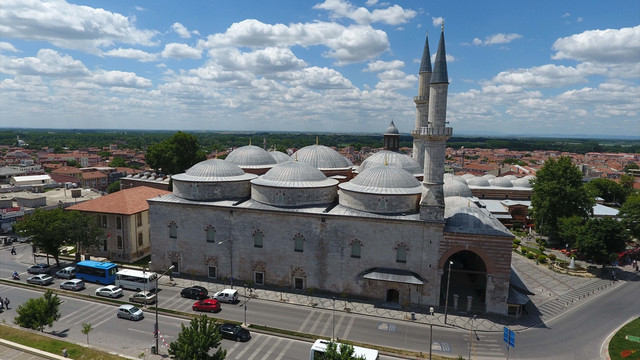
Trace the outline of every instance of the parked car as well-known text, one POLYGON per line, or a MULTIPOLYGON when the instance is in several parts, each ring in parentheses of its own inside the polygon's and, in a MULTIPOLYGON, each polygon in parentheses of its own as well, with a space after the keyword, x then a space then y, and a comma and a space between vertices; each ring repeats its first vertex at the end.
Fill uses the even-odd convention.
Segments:
POLYGON ((41 286, 52 284, 53 282, 53 277, 47 274, 38 274, 40 275, 35 275, 26 279, 27 283, 34 284, 43 285, 41 286))
POLYGON ((200 300, 204 299, 208 297, 208 290, 205 288, 201 286, 191 286, 193 287, 184 288, 181 292, 181 296, 185 298, 196 299, 200 300))
POLYGON ((79 279, 71 279, 69 280, 64 281, 60 284, 60 288, 74 291, 78 291, 83 289, 85 288, 85 284, 83 280, 79 279))
POLYGON ((28 268, 27 272, 30 274, 49 274, 51 271, 51 266, 47 264, 41 263, 32 266, 28 268))
POLYGON ((132 320, 140 320, 144 318, 144 316, 143 311, 136 307, 136 306, 128 304, 124 304, 126 305, 121 305, 118 309, 117 313, 117 317, 132 320))
POLYGON ((232 303, 236 303, 238 300, 238 291, 234 289, 225 289, 223 290, 215 293, 212 297, 222 302, 232 303))
POLYGON ((250 331, 238 325, 230 323, 225 323, 220 326, 219 331, 223 338, 238 341, 247 341, 251 339, 250 331))
POLYGON ((55 275, 58 278, 72 279, 75 278, 76 268, 72 266, 70 266, 62 269, 56 272, 55 275))
POLYGON ((114 285, 109 285, 107 286, 101 287, 97 289, 96 288, 95 294, 98 296, 103 296, 113 298, 119 297, 123 295, 123 290, 120 288, 114 285))
POLYGON ((155 303, 156 299, 156 295, 157 294, 146 291, 141 291, 132 295, 129 299, 130 302, 136 302, 144 304, 151 304, 155 303))
POLYGON ((215 299, 207 299, 209 298, 197 301, 193 304, 192 309, 195 311, 199 311, 218 312, 222 309, 221 308, 219 301, 215 299))

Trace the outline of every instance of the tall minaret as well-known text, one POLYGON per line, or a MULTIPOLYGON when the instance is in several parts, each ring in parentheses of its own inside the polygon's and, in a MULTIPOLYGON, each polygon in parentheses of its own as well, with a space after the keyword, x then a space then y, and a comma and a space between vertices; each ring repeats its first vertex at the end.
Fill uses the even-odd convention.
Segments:
POLYGON ((429 83, 432 72, 428 39, 428 33, 425 40, 425 41, 419 73, 419 83, 418 96, 414 97, 414 101, 416 105, 416 110, 415 130, 410 133, 414 136, 413 149, 413 158, 420 164, 424 164, 424 155, 426 143, 426 138, 420 135, 422 128, 426 128, 428 124, 429 92, 429 83))
POLYGON ((428 126, 420 129, 420 137, 427 139, 424 154, 424 166, 423 189, 420 207, 420 216, 422 220, 444 221, 444 196, 443 189, 446 142, 452 135, 452 127, 446 127, 446 112, 448 88, 448 78, 444 34, 444 24, 442 24, 441 34, 430 82, 429 91, 428 126))

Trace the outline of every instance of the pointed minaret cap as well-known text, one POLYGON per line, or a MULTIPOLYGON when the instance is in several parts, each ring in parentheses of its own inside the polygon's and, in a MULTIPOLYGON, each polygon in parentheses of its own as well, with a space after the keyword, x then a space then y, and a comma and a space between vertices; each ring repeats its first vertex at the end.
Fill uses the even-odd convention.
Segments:
POLYGON ((444 34, 444 23, 442 23, 442 27, 441 34, 436 55, 434 63, 434 67, 432 75, 429 83, 448 83, 448 76, 446 60, 446 56, 444 34))
POLYGON ((430 53, 428 39, 428 34, 427 32, 421 63, 419 73, 431 73, 432 71, 430 56, 431 56, 430 53))

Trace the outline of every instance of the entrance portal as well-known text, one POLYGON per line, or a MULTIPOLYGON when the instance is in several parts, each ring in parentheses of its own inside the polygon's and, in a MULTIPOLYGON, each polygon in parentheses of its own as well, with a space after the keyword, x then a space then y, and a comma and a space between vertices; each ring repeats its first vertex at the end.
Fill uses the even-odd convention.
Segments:
POLYGON ((440 306, 445 306, 446 300, 447 284, 449 287, 448 311, 454 311, 467 312, 468 306, 471 306, 470 311, 486 312, 486 301, 485 303, 487 275, 486 266, 483 260, 478 255, 471 251, 465 250, 456 253, 449 257, 445 263, 441 280, 440 297, 440 306), (454 262, 451 266, 451 274, 449 274, 449 261, 454 262), (457 295, 458 303, 455 304, 454 295, 457 295))
POLYGON ((391 303, 399 303, 399 291, 395 289, 388 289, 387 291, 386 298, 386 302, 391 303))

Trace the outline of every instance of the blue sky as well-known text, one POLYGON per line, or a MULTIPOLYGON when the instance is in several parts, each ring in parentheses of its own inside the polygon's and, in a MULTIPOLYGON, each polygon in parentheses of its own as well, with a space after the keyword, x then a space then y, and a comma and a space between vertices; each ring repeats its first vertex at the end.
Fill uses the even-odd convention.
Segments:
POLYGON ((447 117, 455 135, 634 136, 640 139, 640 0, 598 1, 396 1, 294 0, 272 1, 227 0, 205 1, 73 1, 3 0, 0 6, 0 127, 99 129, 159 129, 168 130, 342 132, 382 133, 392 119, 403 134, 414 127, 419 62, 427 33, 433 57, 437 48, 443 18, 450 80, 447 117))

